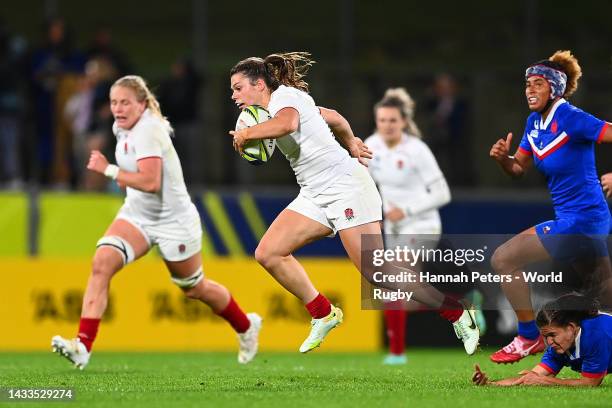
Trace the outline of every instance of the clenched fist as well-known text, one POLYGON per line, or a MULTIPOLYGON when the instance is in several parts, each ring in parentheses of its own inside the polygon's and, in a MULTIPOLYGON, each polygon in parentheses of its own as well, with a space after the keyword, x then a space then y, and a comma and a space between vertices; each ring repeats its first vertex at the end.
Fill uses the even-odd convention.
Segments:
POLYGON ((98 173, 103 174, 105 170, 109 164, 107 159, 101 152, 97 150, 93 150, 91 153, 87 168, 88 169, 98 173))

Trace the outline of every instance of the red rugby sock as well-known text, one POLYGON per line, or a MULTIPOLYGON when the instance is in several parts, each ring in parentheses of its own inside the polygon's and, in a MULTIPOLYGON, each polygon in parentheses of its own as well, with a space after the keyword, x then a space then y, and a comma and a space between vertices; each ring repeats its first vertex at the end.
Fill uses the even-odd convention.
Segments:
POLYGON ((226 308, 219 312, 217 314, 228 322, 237 333, 243 333, 247 331, 250 326, 250 322, 245 314, 241 309, 234 299, 230 295, 230 300, 226 308))
POLYGON ((390 353, 397 355, 403 354, 405 349, 405 338, 406 318, 407 314, 405 310, 385 310, 384 314, 386 326, 386 331, 389 342, 389 349, 390 353))
POLYGON ((452 323, 456 322, 462 314, 464 309, 463 305, 453 298, 449 297, 450 296, 445 296, 443 303, 438 311, 439 315, 447 320, 452 323))
POLYGON ((98 330, 101 319, 97 318, 89 318, 81 317, 79 325, 79 331, 77 336, 81 342, 85 345, 87 351, 91 351, 92 345, 97 335, 98 330))

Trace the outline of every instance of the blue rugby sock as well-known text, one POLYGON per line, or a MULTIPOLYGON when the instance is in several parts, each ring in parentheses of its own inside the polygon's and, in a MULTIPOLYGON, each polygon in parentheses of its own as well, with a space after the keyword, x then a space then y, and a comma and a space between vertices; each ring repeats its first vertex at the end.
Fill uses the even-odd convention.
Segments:
POLYGON ((540 334, 537 326, 534 320, 526 322, 518 322, 518 334, 523 337, 530 340, 535 340, 540 334))

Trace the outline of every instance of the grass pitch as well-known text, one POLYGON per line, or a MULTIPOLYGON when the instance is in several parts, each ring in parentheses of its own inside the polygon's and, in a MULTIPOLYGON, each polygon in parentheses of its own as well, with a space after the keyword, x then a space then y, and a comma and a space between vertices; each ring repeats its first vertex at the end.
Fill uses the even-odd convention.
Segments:
POLYGON ((381 365, 383 354, 336 354, 316 352, 307 355, 263 353, 251 364, 242 367, 237 363, 235 354, 217 353, 96 353, 85 371, 74 370, 66 360, 51 353, 0 353, 0 387, 63 388, 69 387, 75 389, 75 402, 14 403, 0 402, 0 408, 7 406, 30 407, 34 406, 55 407, 61 406, 116 407, 301 407, 471 407, 597 407, 612 406, 612 385, 609 377, 600 388, 578 389, 551 387, 520 387, 504 388, 471 386, 470 379, 473 364, 477 362, 493 379, 516 374, 520 369, 532 367, 539 359, 532 357, 512 366, 498 366, 488 362, 488 351, 480 351, 476 356, 468 357, 458 349, 409 350, 407 366, 389 367, 381 365))

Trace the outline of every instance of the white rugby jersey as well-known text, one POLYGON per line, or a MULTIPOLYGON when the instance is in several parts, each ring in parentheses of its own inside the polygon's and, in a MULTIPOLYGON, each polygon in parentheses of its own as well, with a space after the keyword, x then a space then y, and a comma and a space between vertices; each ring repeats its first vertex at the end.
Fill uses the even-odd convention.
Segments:
POLYGON ((286 157, 295 173, 297 181, 303 191, 308 194, 315 195, 321 192, 335 181, 337 177, 350 172, 350 155, 338 142, 320 113, 319 109, 310 95, 298 89, 281 85, 278 89, 272 92, 268 110, 273 118, 281 109, 289 107, 296 109, 299 114, 299 126, 296 131, 286 136, 276 139, 277 146, 286 157))
POLYGON ((119 128, 115 122, 113 126, 113 132, 117 139, 115 155, 118 166, 123 170, 130 172, 138 172, 137 161, 149 157, 160 157, 162 161, 162 176, 161 189, 156 193, 147 193, 127 186, 127 196, 125 202, 133 212, 143 222, 156 222, 162 219, 175 218, 187 212, 191 205, 191 200, 184 182, 180 161, 171 141, 169 128, 167 123, 147 109, 143 113, 137 123, 129 130, 119 128))
POLYGON ((404 219, 392 225, 394 233, 415 233, 432 234, 441 232, 441 222, 437 209, 450 201, 450 191, 443 175, 429 147, 417 137, 403 134, 400 143, 390 149, 379 134, 375 133, 364 141, 373 153, 373 158, 369 162, 369 171, 379 187, 383 202, 384 213, 395 207, 402 209, 407 215, 404 219))

